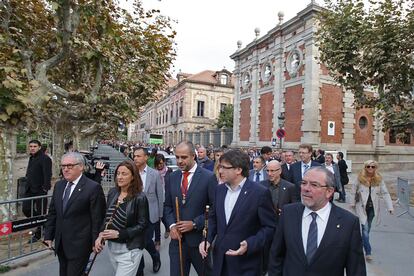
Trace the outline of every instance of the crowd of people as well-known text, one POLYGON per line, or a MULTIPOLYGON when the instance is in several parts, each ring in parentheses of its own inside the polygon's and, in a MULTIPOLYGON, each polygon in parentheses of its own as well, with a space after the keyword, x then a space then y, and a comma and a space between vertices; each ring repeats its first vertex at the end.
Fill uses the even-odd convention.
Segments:
MULTIPOLYGON (((63 155, 60 163, 62 179, 55 184, 44 230, 44 241, 50 248, 54 248, 59 260, 61 275, 83 275, 91 253, 99 254, 106 245, 117 275, 143 275, 144 268, 143 249, 147 250, 152 259, 153 271, 158 272, 161 266, 160 250, 161 236, 161 222, 165 228, 164 238, 171 238, 169 245, 170 275, 189 275, 191 264, 199 275, 308 275, 345 275, 366 275, 365 261, 373 260, 369 236, 373 218, 379 218, 379 196, 384 195, 389 213, 393 212, 392 200, 378 170, 378 163, 373 160, 366 161, 348 197, 348 201, 355 211, 355 215, 337 206, 334 199, 342 203, 346 201, 345 187, 348 183, 347 165, 342 152, 337 153, 335 162, 332 154, 321 149, 314 151, 310 144, 301 144, 297 150, 298 161, 294 150, 278 151, 266 146, 260 148, 238 149, 205 147, 184 141, 173 147, 156 147, 148 145, 112 144, 130 158, 117 165, 115 172, 115 185, 109 192, 106 199, 101 186, 94 180, 95 176, 85 175, 83 156, 76 151, 69 151, 63 155), (167 167, 164 155, 156 152, 162 149, 176 156, 178 169, 174 171, 167 167), (206 222, 206 206, 210 207, 206 222)), ((44 194, 50 189, 51 163, 40 149, 40 141, 33 140, 29 142, 30 153, 27 192, 28 196, 44 194)), ((39 212, 45 212, 45 202, 41 200, 24 209, 26 216, 34 216, 39 212)), ((41 232, 38 228, 34 237, 38 241, 41 232)))

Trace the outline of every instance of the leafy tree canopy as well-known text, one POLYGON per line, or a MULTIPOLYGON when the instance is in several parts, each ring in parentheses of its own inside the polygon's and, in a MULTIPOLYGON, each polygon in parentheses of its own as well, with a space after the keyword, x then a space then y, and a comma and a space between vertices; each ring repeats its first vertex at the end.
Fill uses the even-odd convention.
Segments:
POLYGON ((42 122, 54 122, 64 116, 68 125, 88 125, 93 123, 96 127, 94 131, 105 129, 115 129, 120 121, 127 122, 135 118, 138 108, 154 98, 154 92, 162 88, 175 55, 173 44, 175 33, 170 24, 170 19, 160 15, 158 10, 144 11, 140 1, 135 1, 133 13, 120 8, 117 0, 52 0, 1 0, 0 7, 1 30, 0 37, 0 123, 10 125, 29 124, 35 120, 42 122))
POLYGON ((414 77, 414 0, 369 0, 369 6, 364 5, 365 0, 325 0, 327 9, 321 12, 320 19, 320 27, 317 33, 317 38, 320 51, 320 59, 330 71, 333 78, 346 89, 354 93, 355 107, 360 108, 366 107, 375 109, 375 115, 381 119, 384 130, 393 129, 401 135, 405 134, 408 125, 414 121, 414 104, 413 99, 414 77), (375 93, 366 93, 367 89, 375 93))
POLYGON ((232 104, 228 104, 230 105, 226 105, 223 110, 220 114, 218 118, 217 127, 220 128, 224 127, 228 128, 232 128, 233 126, 233 118, 234 108, 232 104))

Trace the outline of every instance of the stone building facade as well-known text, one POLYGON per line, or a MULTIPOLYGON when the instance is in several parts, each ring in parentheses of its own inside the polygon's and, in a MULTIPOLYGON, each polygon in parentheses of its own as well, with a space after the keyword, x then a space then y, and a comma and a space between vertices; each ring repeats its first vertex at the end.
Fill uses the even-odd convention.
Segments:
POLYGON ((219 130, 216 126, 217 120, 221 111, 226 105, 233 104, 234 87, 232 73, 224 69, 220 71, 214 71, 206 70, 196 74, 189 74, 181 73, 177 74, 177 80, 170 80, 169 85, 167 90, 160 93, 159 101, 148 103, 140 113, 139 119, 134 123, 130 125, 131 132, 128 140, 148 142, 150 133, 159 134, 163 135, 164 143, 173 145, 185 139, 205 145, 212 143, 217 146, 228 141, 225 135, 230 136, 230 142, 231 144, 232 132, 229 135, 227 130, 219 130))
POLYGON ((286 133, 281 145, 284 149, 297 149, 300 143, 310 143, 316 148, 347 152, 347 159, 352 161, 354 170, 359 169, 367 158, 379 160, 383 169, 395 169, 414 168, 414 137, 404 142, 398 141, 392 131, 385 133, 381 131, 381 123, 372 116, 372 110, 366 109, 356 110, 353 106, 353 94, 344 90, 335 83, 324 65, 318 62, 319 51, 314 37, 317 30, 316 17, 321 8, 313 2, 288 21, 283 22, 283 14, 279 12, 279 24, 262 37, 256 28, 256 39, 243 48, 239 40, 238 49, 231 57, 235 62, 235 82, 233 146, 244 147, 270 145, 272 138, 276 137, 275 132, 282 127, 286 133))

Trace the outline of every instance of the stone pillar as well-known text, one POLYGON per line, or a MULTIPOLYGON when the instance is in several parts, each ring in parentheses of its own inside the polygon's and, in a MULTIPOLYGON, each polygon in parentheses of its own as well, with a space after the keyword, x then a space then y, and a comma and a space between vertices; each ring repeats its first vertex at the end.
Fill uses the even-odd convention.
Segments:
POLYGON ((349 90, 344 92, 343 103, 343 120, 342 118, 343 126, 343 134, 342 145, 346 148, 350 148, 355 145, 355 136, 354 138, 355 130, 355 108, 353 107, 354 99, 353 92, 352 94, 349 90))
POLYGON ((232 146, 238 146, 240 141, 240 110, 240 94, 241 76, 239 66, 240 61, 238 59, 236 62, 236 66, 234 72, 235 77, 234 90, 234 106, 233 127, 233 139, 232 146))
POLYGON ((374 140, 373 142, 376 150, 384 150, 385 144, 385 134, 382 130, 382 121, 379 119, 374 117, 374 140))
POLYGON ((226 128, 224 127, 220 129, 220 145, 218 146, 221 146, 225 144, 225 132, 226 128))
POLYGON ((251 124, 250 122, 251 127, 249 143, 252 145, 257 145, 258 139, 258 131, 260 122, 259 121, 259 73, 260 75, 257 56, 257 52, 255 53, 256 57, 256 60, 253 66, 252 65, 251 76, 252 89, 251 92, 251 114, 250 118, 251 120, 251 124))
POLYGON ((302 127, 303 135, 300 142, 309 143, 315 145, 320 145, 320 117, 319 113, 320 105, 319 97, 320 93, 320 66, 315 58, 318 57, 318 50, 314 40, 314 32, 311 32, 304 37, 306 54, 305 55, 305 79, 303 101, 303 117, 302 127))

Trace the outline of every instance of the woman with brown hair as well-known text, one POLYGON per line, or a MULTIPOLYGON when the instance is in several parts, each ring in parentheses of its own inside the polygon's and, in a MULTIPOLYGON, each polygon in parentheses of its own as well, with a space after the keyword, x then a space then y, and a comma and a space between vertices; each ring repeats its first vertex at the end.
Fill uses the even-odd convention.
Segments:
POLYGON ((362 239, 367 261, 372 261, 371 248, 369 237, 371 226, 374 216, 377 216, 377 222, 379 222, 380 214, 380 195, 384 198, 389 213, 393 214, 393 206, 391 198, 385 183, 384 182, 381 175, 377 172, 378 168, 378 163, 373 160, 364 161, 364 167, 359 174, 357 180, 352 186, 350 203, 351 207, 355 209, 356 214, 359 218, 362 228, 362 239))
POLYGON ((108 240, 109 255, 117 276, 131 275, 135 276, 142 256, 145 243, 145 230, 148 224, 149 219, 148 202, 143 190, 143 184, 135 164, 131 161, 124 161, 118 165, 115 171, 115 187, 109 191, 107 201, 107 210, 105 223, 95 243, 96 252, 100 252, 103 248, 105 240, 108 240))

